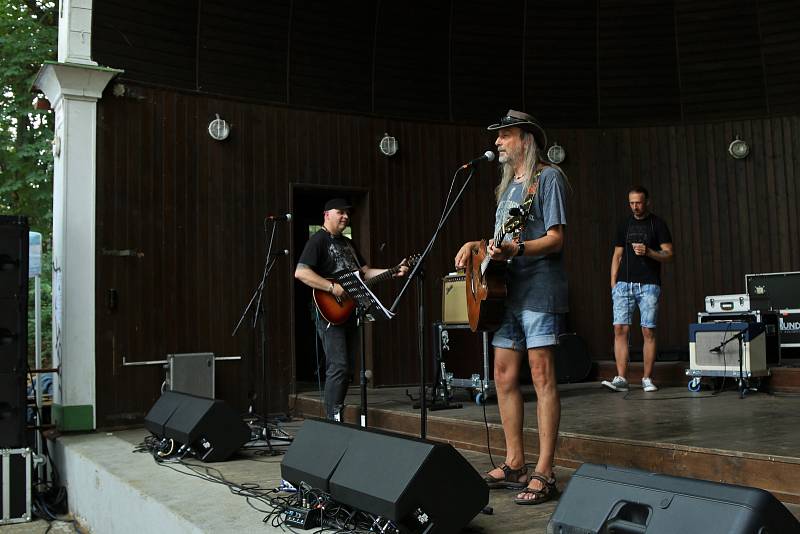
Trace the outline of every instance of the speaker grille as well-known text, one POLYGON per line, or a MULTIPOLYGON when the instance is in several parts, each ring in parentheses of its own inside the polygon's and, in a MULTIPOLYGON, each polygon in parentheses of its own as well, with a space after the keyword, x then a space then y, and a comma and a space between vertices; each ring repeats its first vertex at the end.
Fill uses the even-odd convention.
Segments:
POLYGON ((738 339, 731 341, 721 348, 719 353, 710 351, 716 348, 736 334, 736 332, 718 331, 712 332, 698 332, 696 336, 696 342, 695 347, 697 363, 704 366, 716 366, 734 368, 738 368, 739 364, 739 351, 740 347, 738 339))

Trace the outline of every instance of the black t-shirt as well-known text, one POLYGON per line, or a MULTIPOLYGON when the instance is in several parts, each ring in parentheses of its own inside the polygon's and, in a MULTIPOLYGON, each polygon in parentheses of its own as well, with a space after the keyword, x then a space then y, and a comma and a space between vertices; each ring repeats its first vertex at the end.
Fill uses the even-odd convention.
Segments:
POLYGON ((660 273, 661 267, 660 262, 645 256, 637 256, 633 250, 632 243, 644 243, 648 248, 659 251, 662 243, 672 243, 672 238, 666 223, 659 217, 650 212, 645 218, 638 220, 632 215, 619 225, 615 239, 614 246, 623 248, 623 254, 618 273, 617 281, 661 285, 660 273))
POLYGON ((334 278, 342 273, 359 270, 361 266, 365 265, 365 261, 349 239, 341 235, 333 236, 324 229, 319 229, 307 242, 297 263, 306 265, 311 268, 319 275, 325 278, 334 278))

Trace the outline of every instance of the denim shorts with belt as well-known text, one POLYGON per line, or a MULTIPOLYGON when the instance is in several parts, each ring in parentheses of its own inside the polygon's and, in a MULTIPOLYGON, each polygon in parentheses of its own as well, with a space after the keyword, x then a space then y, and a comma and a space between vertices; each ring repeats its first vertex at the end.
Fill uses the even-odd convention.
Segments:
POLYGON ((641 326, 647 328, 656 328, 661 289, 659 285, 619 281, 612 290, 613 314, 613 324, 631 325, 634 308, 638 306, 640 314, 641 326))

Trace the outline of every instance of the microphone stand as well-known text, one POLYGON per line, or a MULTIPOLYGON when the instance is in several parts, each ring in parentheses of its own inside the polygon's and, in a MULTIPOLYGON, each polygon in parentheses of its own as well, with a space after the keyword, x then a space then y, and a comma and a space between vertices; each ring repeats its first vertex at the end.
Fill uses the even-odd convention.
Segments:
POLYGON ((745 381, 743 373, 743 335, 748 331, 749 327, 745 326, 744 328, 730 338, 724 341, 719 345, 708 352, 720 353, 720 352, 724 353, 724 348, 726 345, 734 340, 738 340, 739 358, 739 387, 740 399, 744 398, 746 389, 745 386, 745 381))
POLYGON ((417 305, 417 331, 418 341, 417 346, 420 369, 420 437, 425 439, 427 431, 427 407, 425 389, 426 372, 424 342, 425 316, 424 293, 424 264, 442 228, 463 194, 474 173, 474 167, 468 164, 460 167, 454 176, 453 184, 458 173, 468 166, 470 171, 462 186, 448 208, 448 201, 452 190, 452 186, 445 203, 445 210, 426 247, 420 256, 419 260, 408 275, 400 292, 389 310, 394 313, 399 303, 412 281, 416 281, 417 305))
MULTIPOLYGON (((270 389, 266 384, 266 366, 268 362, 267 347, 267 335, 265 327, 265 312, 263 304, 263 291, 265 287, 270 273, 276 262, 283 255, 273 255, 271 251, 273 244, 277 221, 273 220, 272 230, 267 245, 267 250, 261 279, 231 334, 234 337, 250 311, 253 307, 252 329, 259 328, 261 365, 261 375, 260 386, 266 389, 266 403, 264 407, 265 413, 269 408, 269 397, 270 389)), ((270 454, 274 454, 270 440, 271 432, 269 428, 268 417, 264 417, 266 439, 270 454)), ((264 223, 265 237, 267 232, 267 219, 264 223)), ((253 408, 252 403, 248 409, 252 413, 253 408)))

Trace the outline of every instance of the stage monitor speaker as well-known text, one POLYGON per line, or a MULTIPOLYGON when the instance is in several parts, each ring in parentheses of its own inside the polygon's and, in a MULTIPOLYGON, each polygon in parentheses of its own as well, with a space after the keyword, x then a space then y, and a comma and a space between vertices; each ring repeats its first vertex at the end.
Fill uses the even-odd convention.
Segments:
POLYGON ((558 534, 663 534, 686 533, 723 534, 800 534, 800 523, 776 498, 766 491, 759 489, 645 472, 640 470, 590 464, 583 464, 575 471, 550 520, 546 531, 558 534))
POLYGON ((191 447, 198 459, 207 462, 224 461, 250 440, 250 430, 235 410, 221 400, 209 399, 172 391, 167 391, 158 399, 145 418, 145 428, 159 438, 166 438, 191 447))
POLYGON ((457 533, 488 503, 488 488, 478 473, 451 445, 397 435, 376 430, 312 419, 307 419, 287 451, 281 464, 282 478, 296 484, 302 482, 328 493, 336 502, 394 521, 404 532, 457 533))
POLYGON ((26 393, 26 382, 23 373, 0 373, 0 449, 13 449, 25 447, 26 441, 25 433, 27 408, 26 393))

